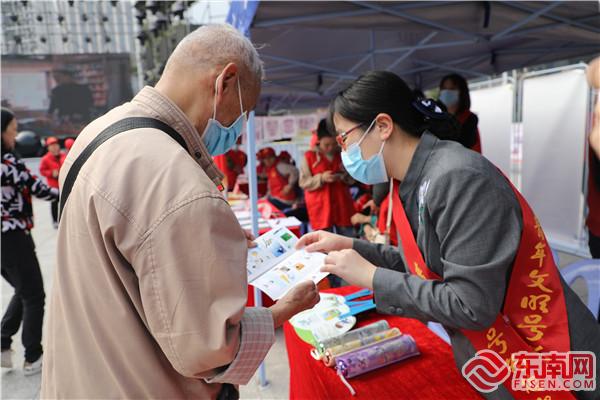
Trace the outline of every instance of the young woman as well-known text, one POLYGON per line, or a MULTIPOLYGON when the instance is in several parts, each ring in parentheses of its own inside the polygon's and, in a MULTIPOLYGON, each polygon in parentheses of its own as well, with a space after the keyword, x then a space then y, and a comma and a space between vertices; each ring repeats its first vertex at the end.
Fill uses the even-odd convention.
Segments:
POLYGON ((478 117, 470 111, 471 101, 467 81, 461 75, 455 74, 451 74, 442 78, 440 82, 440 95, 439 99, 447 108, 448 112, 454 115, 460 124, 460 129, 452 139, 457 141, 464 146, 480 153, 482 152, 481 141, 478 126, 478 117))
MULTIPOLYGON (((591 313, 561 278, 539 224, 527 204, 506 178, 485 158, 455 142, 437 139, 434 133, 446 136, 453 128, 452 119, 432 100, 417 100, 403 80, 390 72, 371 72, 362 76, 336 97, 330 107, 330 118, 343 148, 342 159, 347 170, 356 180, 370 184, 400 180, 399 188, 393 187, 391 202, 394 221, 399 233, 401 246, 397 248, 372 244, 321 231, 307 234, 299 242, 298 247, 306 246, 308 251, 323 251, 328 253, 323 270, 335 274, 351 284, 373 289, 378 312, 442 323, 448 331, 459 370, 478 350, 491 349, 506 360, 518 351, 590 351, 600 357, 600 330, 591 313)), ((526 398, 523 392, 513 392, 509 380, 485 397, 495 399, 526 398)), ((538 398, 573 398, 570 392, 550 393, 536 392, 538 398)), ((600 386, 594 391, 573 392, 577 398, 590 399, 600 397, 600 386)))
POLYGON ((3 108, 1 112, 1 128, 2 162, 1 175, 2 197, 1 203, 2 229, 1 274, 15 290, 14 294, 2 319, 1 328, 1 367, 12 368, 12 338, 17 332, 22 322, 22 339, 25 352, 24 374, 29 375, 41 372, 42 360, 42 327, 45 297, 41 272, 35 251, 35 247, 30 231, 33 226, 33 217, 31 201, 31 194, 41 199, 53 201, 58 200, 58 190, 47 186, 38 178, 30 172, 23 162, 13 153, 17 131, 17 121, 12 112, 3 108))

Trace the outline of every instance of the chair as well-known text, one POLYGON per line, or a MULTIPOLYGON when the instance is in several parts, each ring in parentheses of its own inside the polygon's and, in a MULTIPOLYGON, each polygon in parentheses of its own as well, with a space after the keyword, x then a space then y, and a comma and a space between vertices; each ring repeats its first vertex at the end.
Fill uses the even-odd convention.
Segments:
POLYGON ((587 306, 596 318, 598 319, 600 304, 600 259, 586 259, 574 263, 561 269, 560 272, 566 283, 570 286, 574 283, 577 278, 582 277, 586 283, 588 293, 587 300, 587 306))

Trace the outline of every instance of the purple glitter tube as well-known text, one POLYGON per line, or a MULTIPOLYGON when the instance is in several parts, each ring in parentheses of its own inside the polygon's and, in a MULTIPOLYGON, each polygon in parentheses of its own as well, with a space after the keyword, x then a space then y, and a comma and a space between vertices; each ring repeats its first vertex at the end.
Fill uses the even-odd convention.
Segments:
POLYGON ((412 336, 405 334, 385 341, 366 346, 336 357, 336 366, 339 374, 346 378, 351 378, 408 358, 418 355, 419 353, 416 343, 412 336))

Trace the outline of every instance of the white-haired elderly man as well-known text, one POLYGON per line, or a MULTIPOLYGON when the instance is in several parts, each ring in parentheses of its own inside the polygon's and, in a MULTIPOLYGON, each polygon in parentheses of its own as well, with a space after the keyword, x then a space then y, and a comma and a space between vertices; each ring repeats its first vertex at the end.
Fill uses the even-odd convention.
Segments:
POLYGON ((313 306, 320 298, 312 281, 298 286, 271 308, 246 308, 247 289, 246 268, 247 238, 218 188, 222 178, 211 157, 232 147, 240 133, 245 114, 254 108, 260 91, 263 67, 253 44, 228 25, 204 26, 184 38, 171 55, 156 87, 144 87, 132 101, 114 109, 88 125, 78 137, 62 169, 60 179, 64 203, 58 235, 58 253, 46 333, 41 398, 124 399, 238 398, 237 385, 247 384, 274 341, 274 329, 296 313, 313 306), (67 191, 70 173, 97 142, 100 133, 120 120, 143 117, 159 120, 169 128, 133 124, 94 148, 67 191))

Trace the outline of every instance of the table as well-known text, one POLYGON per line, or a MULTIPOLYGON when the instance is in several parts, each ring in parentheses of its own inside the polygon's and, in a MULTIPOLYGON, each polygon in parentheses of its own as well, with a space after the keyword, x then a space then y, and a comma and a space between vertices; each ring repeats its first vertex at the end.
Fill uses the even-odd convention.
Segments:
MULTIPOLYGON (((322 362, 314 360, 309 353, 311 346, 301 340, 289 323, 285 323, 284 328, 285 339, 290 369, 290 399, 312 400, 317 399, 416 399, 423 400, 456 399, 465 400, 482 398, 464 379, 456 367, 450 346, 431 331, 422 322, 412 319, 378 314, 375 311, 359 315, 358 327, 385 318, 391 326, 398 327, 402 332, 413 336, 421 353, 420 355, 348 380, 357 393, 354 398, 340 380, 334 369, 326 367, 322 362)), ((356 287, 345 287, 323 291, 345 295, 361 289, 356 287)))

